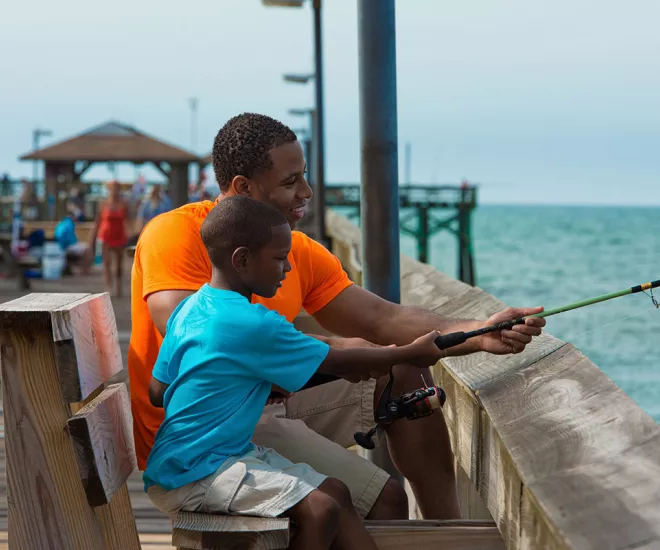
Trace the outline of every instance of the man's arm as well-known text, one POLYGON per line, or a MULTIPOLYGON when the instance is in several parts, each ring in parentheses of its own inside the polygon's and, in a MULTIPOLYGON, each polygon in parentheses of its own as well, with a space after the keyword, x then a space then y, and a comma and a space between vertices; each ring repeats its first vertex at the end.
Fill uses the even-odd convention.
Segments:
MULTIPOLYGON (((472 320, 451 320, 445 317, 419 308, 394 304, 356 285, 352 285, 344 290, 324 307, 314 314, 315 319, 328 331, 346 337, 359 337, 376 344, 385 345, 393 344, 402 345, 408 344, 420 336, 434 330, 444 334, 459 331, 473 330, 489 324, 541 312, 540 308, 530 309, 509 308, 493 316, 487 322, 472 320)), ((474 338, 447 350, 447 355, 462 355, 479 351, 486 351, 497 354, 518 353, 530 342, 532 337, 539 335, 546 319, 529 319, 526 325, 518 325, 512 329, 474 338)))
POLYGON ((159 332, 164 338, 167 323, 171 315, 178 305, 187 297, 194 293, 193 291, 181 290, 167 290, 150 294, 147 298, 147 304, 151 317, 159 332))

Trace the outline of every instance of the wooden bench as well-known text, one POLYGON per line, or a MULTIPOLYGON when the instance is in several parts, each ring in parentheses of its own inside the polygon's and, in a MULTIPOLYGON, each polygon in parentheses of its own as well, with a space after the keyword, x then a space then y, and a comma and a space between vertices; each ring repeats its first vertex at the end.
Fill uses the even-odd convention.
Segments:
MULTIPOLYGON (((125 383, 106 385, 123 368, 114 313, 108 294, 41 294, 35 293, 0 305, 0 357, 3 384, 8 504, 8 541, 11 549, 116 550, 138 550, 140 544, 126 481, 136 467, 129 396, 125 383)), ((273 519, 201 514, 181 512, 173 518, 172 544, 181 550, 262 549, 287 548, 290 537, 289 520, 284 518, 273 519)), ((501 550, 504 546, 494 522, 472 521, 444 522, 424 521, 366 522, 380 549, 409 548, 445 548, 501 550)))

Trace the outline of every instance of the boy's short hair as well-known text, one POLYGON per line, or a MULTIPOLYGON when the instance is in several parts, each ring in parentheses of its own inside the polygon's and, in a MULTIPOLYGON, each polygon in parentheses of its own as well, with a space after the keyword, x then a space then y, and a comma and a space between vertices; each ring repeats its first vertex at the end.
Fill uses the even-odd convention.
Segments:
POLYGON ((257 251, 270 242, 272 235, 271 227, 288 224, 286 217, 273 207, 265 203, 246 196, 237 195, 224 198, 210 211, 201 226, 201 236, 210 258, 214 266, 221 267, 237 248, 246 247, 252 252, 257 251))
POLYGON ((260 171, 273 167, 269 152, 272 149, 297 140, 296 134, 286 125, 266 115, 251 113, 243 113, 232 118, 221 128, 215 138, 212 153, 212 163, 218 185, 223 193, 227 190, 235 176, 241 175, 247 178, 251 178, 260 171))

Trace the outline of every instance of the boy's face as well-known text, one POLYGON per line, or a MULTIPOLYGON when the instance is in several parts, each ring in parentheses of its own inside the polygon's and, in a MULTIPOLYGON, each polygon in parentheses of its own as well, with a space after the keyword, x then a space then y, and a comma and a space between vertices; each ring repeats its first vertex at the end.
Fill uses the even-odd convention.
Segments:
POLYGON ((273 297, 276 293, 278 288, 282 286, 282 282, 291 268, 288 257, 291 247, 291 231, 289 225, 285 224, 271 228, 272 237, 269 243, 256 252, 250 253, 244 276, 245 282, 254 294, 267 298, 273 297))

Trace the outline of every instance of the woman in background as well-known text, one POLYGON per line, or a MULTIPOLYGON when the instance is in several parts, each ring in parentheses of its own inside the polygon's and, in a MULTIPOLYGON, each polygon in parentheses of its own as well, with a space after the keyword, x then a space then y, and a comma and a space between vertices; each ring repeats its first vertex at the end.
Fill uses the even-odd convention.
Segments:
POLYGON ((144 199, 141 204, 138 211, 135 229, 135 235, 139 235, 146 224, 152 219, 158 215, 172 209, 172 203, 170 198, 162 192, 162 185, 152 185, 149 197, 144 199))
POLYGON ((108 184, 108 198, 100 202, 94 228, 90 236, 90 252, 94 254, 97 237, 102 243, 102 260, 105 279, 106 291, 112 294, 114 285, 114 296, 121 297, 122 293, 122 282, 123 252, 128 240, 128 233, 127 226, 129 219, 129 209, 128 205, 121 196, 120 184, 115 180, 108 184))

